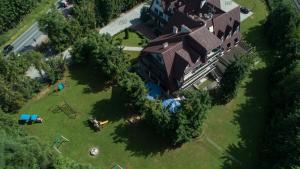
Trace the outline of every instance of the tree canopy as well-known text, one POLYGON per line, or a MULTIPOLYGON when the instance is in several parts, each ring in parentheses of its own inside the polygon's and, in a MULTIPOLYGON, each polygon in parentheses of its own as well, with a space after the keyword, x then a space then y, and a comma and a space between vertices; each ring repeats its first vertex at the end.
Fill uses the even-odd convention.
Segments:
POLYGON ((39 1, 35 0, 0 0, 0 9, 1 13, 0 18, 0 34, 1 34, 12 28, 14 28, 26 15, 30 13, 40 0, 39 1))
POLYGON ((228 66, 221 80, 220 85, 219 91, 220 95, 218 96, 222 103, 227 103, 230 101, 236 96, 238 88, 240 87, 242 81, 246 76, 249 71, 251 65, 255 56, 255 51, 251 53, 243 56, 241 56, 231 64, 228 66))
POLYGON ((113 39, 110 35, 106 34, 102 35, 96 32, 90 32, 86 38, 76 41, 72 50, 72 55, 74 59, 74 63, 80 64, 82 63, 86 63, 92 66, 99 71, 111 79, 117 80, 121 77, 123 73, 127 71, 128 65, 128 61, 125 56, 119 43, 113 39))

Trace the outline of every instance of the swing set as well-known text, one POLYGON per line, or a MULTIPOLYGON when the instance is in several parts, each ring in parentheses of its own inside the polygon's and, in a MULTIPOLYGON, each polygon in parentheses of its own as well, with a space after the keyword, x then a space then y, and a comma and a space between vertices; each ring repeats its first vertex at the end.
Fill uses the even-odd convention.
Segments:
POLYGON ((52 146, 54 149, 55 150, 59 153, 61 154, 61 151, 59 151, 59 148, 63 143, 68 142, 69 142, 69 140, 63 136, 61 135, 60 135, 56 137, 54 141, 52 146))

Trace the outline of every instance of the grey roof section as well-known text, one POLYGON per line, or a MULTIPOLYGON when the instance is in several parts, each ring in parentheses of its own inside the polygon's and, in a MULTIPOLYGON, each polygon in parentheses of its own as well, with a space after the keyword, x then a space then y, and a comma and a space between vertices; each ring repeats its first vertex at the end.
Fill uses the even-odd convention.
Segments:
POLYGON ((223 12, 228 12, 235 8, 239 6, 239 5, 232 0, 220 0, 220 4, 221 10, 225 11, 223 12))

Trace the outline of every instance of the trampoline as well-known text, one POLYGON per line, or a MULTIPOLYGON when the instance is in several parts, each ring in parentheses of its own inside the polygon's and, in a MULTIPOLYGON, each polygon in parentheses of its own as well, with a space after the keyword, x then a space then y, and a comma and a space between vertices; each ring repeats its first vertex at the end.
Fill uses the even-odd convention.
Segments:
POLYGON ((151 82, 147 82, 149 83, 145 83, 147 84, 145 85, 148 91, 147 98, 150 100, 154 100, 159 97, 161 96, 161 91, 160 87, 156 84, 151 82))
POLYGON ((163 101, 163 107, 164 109, 168 109, 169 111, 170 112, 175 113, 180 106, 181 106, 180 102, 172 98, 171 99, 167 99, 163 101))
POLYGON ((38 117, 38 115, 34 114, 32 115, 31 116, 30 120, 35 121, 37 121, 38 117))
POLYGON ((26 121, 26 122, 30 120, 30 115, 28 114, 21 114, 19 118, 20 121, 26 121))

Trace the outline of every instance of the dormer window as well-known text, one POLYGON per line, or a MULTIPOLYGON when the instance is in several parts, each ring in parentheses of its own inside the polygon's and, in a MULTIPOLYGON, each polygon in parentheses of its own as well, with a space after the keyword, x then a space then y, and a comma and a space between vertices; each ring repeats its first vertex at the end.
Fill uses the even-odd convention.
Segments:
POLYGON ((240 26, 236 26, 238 27, 236 28, 235 33, 238 32, 239 32, 240 28, 240 26))

